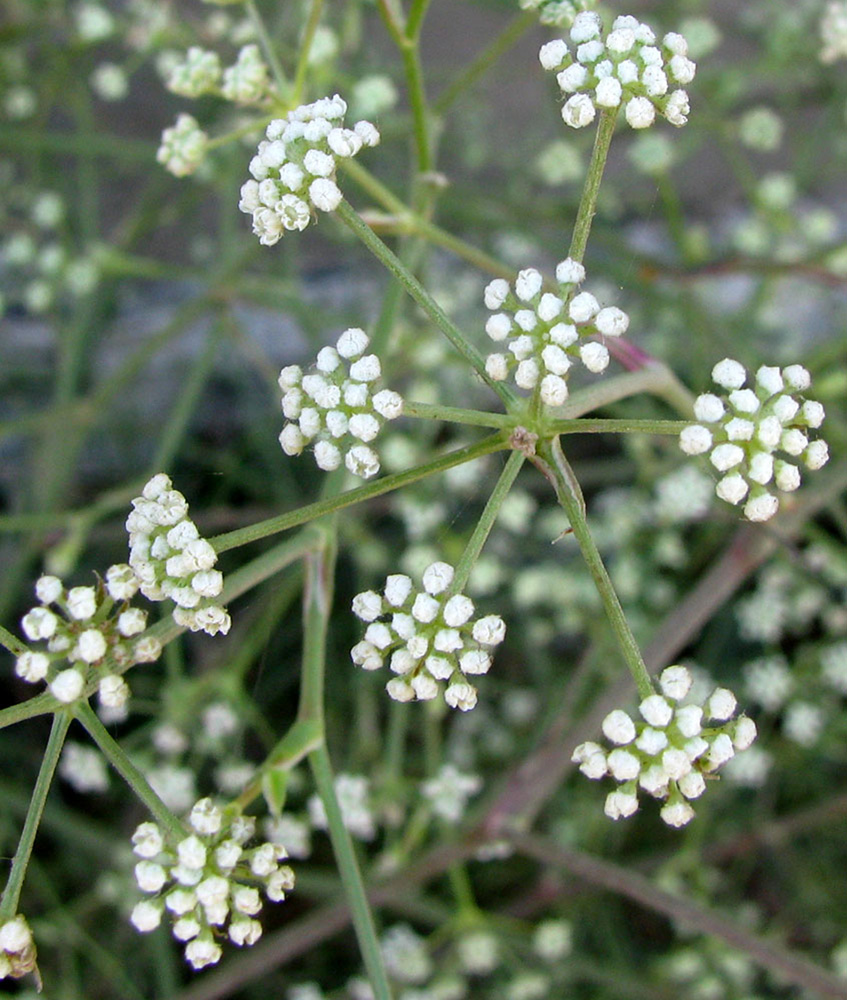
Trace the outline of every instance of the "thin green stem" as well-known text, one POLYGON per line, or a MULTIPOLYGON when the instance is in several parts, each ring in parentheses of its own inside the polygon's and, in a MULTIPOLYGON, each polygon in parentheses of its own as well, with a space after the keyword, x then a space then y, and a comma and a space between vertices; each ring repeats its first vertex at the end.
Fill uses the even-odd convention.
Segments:
POLYGON ((433 106, 436 113, 442 116, 454 101, 488 71, 493 64, 507 51, 511 48, 520 36, 537 23, 537 13, 533 10, 528 10, 514 18, 507 26, 441 93, 435 101, 433 106))
POLYGON ((435 420, 497 429, 508 428, 515 425, 515 418, 507 414, 497 414, 474 410, 409 401, 404 401, 403 408, 403 416, 422 419, 435 420))
POLYGON ((525 456, 520 451, 514 450, 506 463, 459 561, 450 588, 451 594, 459 593, 464 586, 491 530, 501 507, 522 466, 525 456))
POLYGON ((338 216, 403 286, 407 292, 429 316, 456 349, 471 365, 477 373, 500 397, 507 406, 514 401, 515 395, 507 386, 490 378, 486 371, 483 357, 445 313, 438 304, 394 253, 384 244, 346 201, 342 200, 336 211, 338 216))
POLYGON ((172 837, 180 841, 186 834, 185 829, 180 821, 158 796, 140 770, 134 765, 125 752, 109 733, 87 701, 77 702, 74 708, 74 714, 109 761, 130 787, 133 792, 144 804, 160 825, 166 829, 172 837))
POLYGON ((616 122, 617 108, 601 111, 590 162, 579 206, 568 256, 577 261, 582 262, 596 208, 598 194, 616 122))
POLYGON ((414 141, 416 154, 416 165, 418 176, 429 173, 433 168, 433 152, 428 120, 429 112, 423 80, 423 73, 417 39, 406 39, 401 51, 403 59, 408 90, 409 103, 412 112, 414 141))
POLYGON ((429 6, 430 0, 412 0, 412 2, 407 19, 405 32, 408 38, 418 40, 426 12, 429 6))
POLYGON ((594 580, 610 622, 628 667, 635 681, 640 697, 644 699, 655 692, 637 642, 629 626, 610 578, 586 522, 582 507, 581 498, 573 485, 576 481, 557 438, 538 445, 538 456, 533 460, 553 485, 558 501, 565 511, 585 562, 594 580))
POLYGON ((17 912, 20 895, 45 804, 71 719, 71 715, 66 709, 54 715, 52 726, 28 809, 24 825, 5 888, 0 903, 0 924, 13 917, 17 912))
POLYGON ((338 495, 327 497, 288 513, 212 538, 211 542, 218 553, 258 540, 303 524, 320 517, 392 491, 442 471, 508 447, 508 442, 498 433, 476 443, 456 450, 414 469, 387 476, 374 482, 338 495))
POLYGON ((641 433, 661 435, 677 435, 686 427, 690 425, 690 421, 638 419, 566 419, 552 421, 547 428, 552 434, 599 433, 641 433))
POLYGON ((326 648, 326 636, 333 598, 334 571, 337 548, 337 520, 333 517, 329 522, 319 526, 323 544, 304 557, 305 576, 304 580, 303 603, 304 632, 300 697, 297 717, 299 721, 309 720, 318 723, 322 732, 324 725, 324 679, 326 648))
POLYGON ((312 0, 311 6, 301 42, 298 61, 295 73, 293 95, 293 102, 299 104, 302 99, 309 62, 310 55, 314 37, 320 22, 323 5, 323 0, 312 0))
MULTIPOLYGON (((333 771, 325 743, 322 738, 308 757, 318 794, 324 806, 331 843, 350 908, 363 959, 377 1000, 391 1000, 391 993, 373 918, 350 836, 344 824, 335 792, 333 771)), ((323 545, 305 556, 304 617, 303 655, 298 723, 312 723, 322 735, 324 714, 323 701, 327 631, 332 608, 334 571, 336 551, 336 525, 334 520, 322 525, 323 545)))
POLYGON ((290 86, 277 56, 275 47, 268 33, 263 20, 257 8, 254 0, 245 0, 245 6, 249 17, 254 29, 263 53, 271 68, 281 99, 285 101, 290 91, 290 86))
POLYGON ((385 969, 375 925, 356 858, 351 838, 344 824, 335 793, 334 778, 329 755, 325 745, 310 753, 309 761, 317 790, 327 816, 327 823, 333 850, 346 895, 362 956, 374 994, 375 1000, 391 1000, 392 995, 385 969))
POLYGON ((0 626, 0 645, 6 649, 13 655, 17 657, 23 655, 27 650, 27 646, 20 640, 2 626, 0 626))

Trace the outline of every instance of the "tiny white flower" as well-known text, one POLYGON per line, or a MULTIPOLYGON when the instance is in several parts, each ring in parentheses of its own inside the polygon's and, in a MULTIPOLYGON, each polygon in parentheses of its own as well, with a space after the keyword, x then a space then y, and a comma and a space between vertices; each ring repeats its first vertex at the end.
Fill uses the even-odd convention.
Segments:
POLYGON ((463 712, 473 709, 477 702, 477 693, 475 688, 467 682, 454 682, 447 687, 444 693, 445 702, 452 708, 457 708, 463 712))
POLYGON ((745 505, 744 510, 745 517, 752 522, 760 522, 768 520, 777 513, 779 506, 779 502, 778 498, 766 492, 751 495, 745 505))
POLYGON ((714 366, 712 370, 712 380, 726 389, 737 389, 741 388, 746 380, 746 374, 743 365, 729 358, 725 358, 714 366))
POLYGON ((24 680, 33 683, 46 679, 50 663, 48 656, 39 652, 27 651, 17 658, 15 668, 16 674, 24 680))
POLYGON ((68 704, 78 699, 83 693, 85 681, 81 672, 74 667, 60 672, 49 685, 49 690, 58 701, 68 704))
POLYGON ((659 678, 659 682, 663 695, 675 701, 681 701, 688 693, 691 688, 693 681, 691 673, 686 667, 679 665, 666 667, 662 672, 659 678))
POLYGON ((690 805, 684 801, 677 801, 677 802, 665 804, 660 811, 660 815, 664 822, 671 826, 678 827, 686 825, 695 815, 694 811, 690 805))
POLYGON ((602 724, 602 731, 610 741, 619 745, 625 745, 633 741, 636 736, 636 730, 631 718, 622 710, 616 709, 606 716, 602 724))
POLYGON ((43 604, 49 604, 58 600, 61 596, 63 592, 63 588, 61 580, 55 576, 47 575, 43 575, 36 581, 35 590, 38 600, 43 604))
POLYGON ((628 817, 636 812, 638 808, 638 800, 636 795, 632 793, 628 793, 621 790, 617 790, 609 793, 606 799, 604 807, 605 814, 610 818, 615 820, 628 817))
POLYGON ((583 345, 580 349, 580 358, 587 369, 593 373, 598 374, 603 372, 608 366, 610 358, 608 349, 603 345, 593 341, 583 345))

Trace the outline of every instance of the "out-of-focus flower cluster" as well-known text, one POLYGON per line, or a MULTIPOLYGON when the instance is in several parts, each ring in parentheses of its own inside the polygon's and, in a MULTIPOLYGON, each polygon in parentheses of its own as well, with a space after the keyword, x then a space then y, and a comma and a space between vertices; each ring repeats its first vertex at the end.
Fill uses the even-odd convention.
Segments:
POLYGON ((342 194, 335 181, 338 160, 353 157, 365 146, 376 146, 380 138, 378 130, 368 121, 360 121, 351 129, 344 127, 343 122, 347 109, 346 103, 339 95, 296 108, 285 118, 271 121, 249 167, 252 178, 242 185, 239 209, 253 218, 253 230, 263 245, 271 246, 278 242, 286 230, 304 230, 311 220, 311 207, 326 213, 335 210, 342 200, 342 194))
POLYGON ((255 819, 240 815, 228 816, 207 797, 195 803, 188 818, 192 833, 172 844, 156 823, 144 822, 136 830, 132 839, 134 852, 141 860, 134 866, 138 887, 150 897, 134 906, 130 920, 141 933, 158 928, 165 910, 170 914, 174 937, 185 944, 185 958, 196 970, 219 961, 223 951, 216 939, 225 929, 228 939, 240 946, 255 944, 262 932, 261 924, 255 918, 263 906, 256 883, 262 886, 266 898, 272 902, 282 901, 294 884, 294 874, 289 866, 278 864, 288 856, 285 848, 278 843, 264 842, 252 848, 246 846, 255 835, 255 819))
POLYGON ((520 9, 534 10, 538 11, 539 21, 544 24, 562 27, 569 27, 580 12, 587 10, 596 6, 596 0, 519 0, 520 9))
POLYGON ((567 376, 575 358, 591 372, 601 374, 609 364, 609 351, 605 345, 591 338, 599 336, 619 337, 628 329, 629 319, 626 313, 614 306, 601 308, 596 298, 589 291, 575 294, 577 285, 585 280, 585 269, 579 262, 567 257, 556 266, 559 295, 543 291, 543 279, 540 272, 530 267, 520 271, 512 289, 504 279, 495 279, 485 289, 485 306, 493 312, 486 324, 486 331, 494 342, 505 342, 508 352, 490 354, 486 360, 486 370, 491 378, 501 382, 515 368, 515 382, 522 389, 534 389, 538 384, 541 400, 548 405, 561 405, 568 397, 567 376))
POLYGON ((822 46, 820 53, 820 59, 825 63, 831 63, 843 58, 847 58, 847 2, 843 0, 830 0, 825 9, 821 18, 819 27, 822 46))
POLYGON ((592 11, 578 14, 570 30, 573 54, 565 40, 557 39, 542 46, 539 56, 543 69, 557 72, 557 80, 563 94, 569 95, 562 109, 563 121, 573 128, 584 128, 594 120, 597 110, 623 108, 627 122, 637 130, 653 125, 657 112, 675 126, 685 125, 689 111, 688 93, 682 88, 693 80, 696 66, 687 56, 688 48, 685 38, 677 33, 667 33, 658 47, 653 30, 632 16, 618 16, 613 23, 612 30, 603 40, 600 16, 592 11))
POLYGON ((739 751, 749 748, 756 736, 756 726, 746 715, 735 718, 736 698, 727 688, 717 688, 703 705, 682 703, 694 683, 691 672, 684 666, 670 666, 662 672, 659 682, 662 693, 648 696, 638 705, 642 720, 635 721, 623 710, 614 710, 603 720, 602 731, 615 748, 609 751, 591 740, 576 747, 572 758, 587 777, 598 780, 609 774, 620 786, 606 797, 605 812, 612 819, 631 816, 638 808, 638 788, 665 802, 659 814, 665 822, 676 827, 687 824, 695 814, 690 802, 704 793, 706 785, 705 775, 713 774, 739 751), (716 724, 704 727, 704 719, 716 724))
POLYGON ((434 562, 425 569, 422 577, 423 591, 416 591, 410 577, 403 574, 388 575, 382 596, 374 591, 365 591, 355 596, 352 607, 356 616, 369 624, 364 637, 351 651, 353 662, 367 670, 379 670, 390 652, 390 670, 397 674, 386 686, 389 695, 397 701, 430 700, 438 695, 441 682, 446 682, 444 698, 448 706, 466 711, 475 707, 478 693, 467 677, 486 673, 491 666, 491 651, 505 638, 505 624, 497 614, 474 619, 475 607, 470 598, 449 590, 454 574, 454 568, 445 562, 434 562))
POLYGON ((43 314, 60 303, 85 297, 95 290, 100 277, 100 268, 93 253, 82 247, 70 245, 66 235, 67 206, 64 198, 54 190, 31 190, 31 185, 17 186, 12 164, 4 164, 0 170, 0 184, 9 189, 10 195, 6 209, 13 209, 4 219, 4 236, 0 245, 0 316, 10 308, 21 307, 32 314, 43 314))
POLYGON ((792 458, 801 458, 808 469, 820 469, 829 459, 827 444, 822 439, 810 440, 809 431, 819 428, 824 418, 824 406, 801 396, 811 385, 810 373, 799 364, 783 368, 762 366, 757 371, 753 388, 744 388, 748 374, 739 362, 726 358, 713 367, 712 377, 716 384, 729 391, 727 395, 701 394, 694 403, 695 417, 702 422, 685 428, 680 435, 680 447, 688 455, 709 454, 711 463, 722 476, 716 487, 717 496, 735 506, 747 497, 743 512, 750 521, 765 521, 776 514, 780 500, 765 488, 772 483, 779 491, 792 492, 801 485, 800 468, 792 462, 773 456, 779 450, 792 458))
POLYGON ((228 632, 232 621, 225 608, 214 602, 223 589, 223 575, 214 567, 218 558, 214 548, 200 536, 197 527, 188 516, 188 504, 184 496, 174 488, 169 477, 160 472, 145 485, 141 495, 132 501, 133 510, 126 521, 130 544, 129 563, 139 580, 141 593, 151 601, 172 600, 177 606, 173 612, 174 621, 192 631, 204 631, 211 635, 228 632))
POLYGON ((224 69, 217 53, 198 46, 189 48, 184 57, 172 66, 167 81, 167 88, 176 94, 189 98, 196 98, 206 94, 216 94, 227 100, 243 105, 261 104, 269 96, 271 84, 268 68, 261 56, 258 45, 249 43, 241 48, 235 63, 224 69))
POLYGON ((278 438, 286 455, 298 455, 310 444, 318 467, 328 471, 338 468, 342 461, 351 473, 366 479, 376 475, 380 467, 379 456, 368 445, 379 433, 383 420, 392 420, 402 414, 403 400, 397 392, 385 389, 373 391, 381 375, 380 361, 375 354, 364 355, 370 339, 361 329, 351 328, 341 334, 335 347, 327 346, 318 353, 315 372, 305 374, 297 364, 283 368, 279 376, 283 412, 288 421, 278 438))
POLYGON ((23 915, 19 914, 0 925, 0 980, 8 977, 18 979, 34 971, 36 967, 36 949, 28 923, 23 915))
POLYGON ((157 161, 176 177, 187 176, 195 172, 203 161, 208 150, 209 138, 192 115, 180 112, 174 125, 163 130, 161 141, 156 157, 157 161))
POLYGON ((46 681, 50 691, 60 702, 71 703, 81 697, 89 683, 97 680, 101 706, 121 710, 129 697, 129 686, 114 669, 157 660, 161 652, 161 645, 157 639, 141 635, 147 627, 147 612, 129 604, 139 588, 139 583, 130 565, 118 564, 108 568, 104 580, 96 586, 84 586, 65 589, 60 579, 50 575, 39 577, 34 590, 40 603, 23 617, 21 624, 27 640, 46 643, 46 649, 28 650, 16 658, 16 674, 28 682, 46 681))

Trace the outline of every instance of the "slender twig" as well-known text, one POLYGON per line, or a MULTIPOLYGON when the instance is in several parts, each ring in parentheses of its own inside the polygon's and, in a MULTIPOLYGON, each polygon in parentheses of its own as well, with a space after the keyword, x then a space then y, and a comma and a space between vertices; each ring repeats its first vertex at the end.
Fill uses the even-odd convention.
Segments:
POLYGON ((296 510, 213 538, 211 542, 219 553, 306 523, 317 518, 384 494, 437 473, 509 446, 499 433, 474 444, 456 450, 417 468, 385 477, 374 482, 338 495, 327 497, 296 510))
POLYGON ((596 210, 597 198, 616 122, 617 108, 601 111, 590 162, 580 201, 568 257, 578 261, 582 261, 585 251, 594 215, 596 210))
POLYGON ((182 839, 186 834, 185 829, 180 821, 165 804, 153 789, 141 771, 134 765, 125 752, 109 733, 88 702, 78 702, 74 709, 74 714, 108 760, 130 787, 133 792, 144 804, 157 821, 177 840, 182 839))
POLYGON ((66 709, 55 714, 48 742, 46 746, 26 817, 9 875, 0 903, 0 925, 16 914, 21 891, 46 800, 72 716, 66 709))
POLYGON ((338 216, 402 285, 406 291, 429 316, 454 347, 471 365, 477 373, 501 398, 507 406, 514 400, 515 395, 505 384, 494 380, 487 374, 483 357, 453 322, 400 259, 384 244, 346 201, 342 200, 335 212, 338 216))
POLYGON ((515 833, 510 839, 516 850, 545 864, 563 867, 581 879, 630 899, 675 921, 720 938, 732 947, 744 952, 752 960, 801 988, 844 1000, 847 995, 847 984, 843 979, 792 951, 784 945, 751 933, 716 911, 667 892, 640 875, 622 866, 583 852, 560 846, 546 839, 528 834, 515 833))

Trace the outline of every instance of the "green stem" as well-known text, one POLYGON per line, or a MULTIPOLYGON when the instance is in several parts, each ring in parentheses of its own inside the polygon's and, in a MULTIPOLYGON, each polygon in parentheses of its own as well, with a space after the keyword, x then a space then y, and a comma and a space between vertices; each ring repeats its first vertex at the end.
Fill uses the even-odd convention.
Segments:
POLYGON ((487 374, 483 357, 445 313, 438 304, 400 260, 376 235, 364 222, 346 200, 342 200, 336 211, 339 217, 403 286, 406 291, 430 317, 456 349, 471 365, 477 373, 500 397, 507 406, 514 401, 515 394, 502 383, 494 381, 487 374))
POLYGON ((12 864, 8 880, 0 902, 0 925, 16 915, 21 891, 46 800, 71 719, 70 713, 65 710, 55 713, 49 738, 43 757, 16 852, 12 864))
POLYGON ((0 645, 6 649, 17 658, 27 652, 28 647, 15 636, 2 626, 0 626, 0 645))
POLYGON ((385 477, 374 482, 338 495, 327 497, 293 511, 213 538, 211 542, 219 553, 292 528, 322 516, 387 493, 434 474, 508 447, 501 434, 495 434, 476 443, 456 450, 417 468, 385 477))
POLYGON ((434 109, 439 115, 443 115, 449 107, 465 90, 470 88, 518 39, 522 35, 537 22, 537 14, 533 9, 516 16, 500 34, 470 64, 455 80, 444 89, 434 103, 434 109))
POLYGON ((460 592, 464 586, 491 530, 501 507, 522 466, 525 455, 517 450, 513 450, 506 463, 459 561, 450 588, 450 593, 455 594, 460 592))
POLYGON ((143 774, 132 762, 124 751, 109 733, 87 701, 82 701, 73 706, 76 717, 106 757, 158 822, 175 840, 182 840, 186 834, 185 829, 180 821, 156 794, 143 774))
POLYGON ((579 206, 568 256, 577 261, 581 262, 584 256, 593 218, 596 210, 597 198, 616 122, 617 108, 601 111, 590 162, 579 206))
POLYGON ((556 437, 537 446, 540 460, 535 462, 544 474, 552 483, 560 504, 565 511, 585 562, 592 576, 628 667, 635 681, 640 697, 646 698, 655 692, 638 645, 627 621, 612 583, 589 529, 582 510, 581 497, 574 490, 575 479, 556 437))
POLYGON ((323 746, 310 754, 309 761, 317 790, 325 809, 331 843, 347 898, 365 966, 376 1000, 391 1000, 392 994, 385 970, 373 916, 370 909, 350 836, 344 824, 335 793, 334 778, 327 748, 323 746))
POLYGON ((263 20, 257 8, 254 0, 245 0, 245 6, 249 17, 254 29, 263 53, 271 68, 281 100, 285 100, 290 91, 290 86, 277 57, 275 47, 268 33, 263 20))
POLYGON ((481 411, 409 401, 404 401, 403 408, 403 416, 456 423, 471 426, 478 426, 499 429, 513 427, 516 419, 507 414, 495 414, 481 411))
POLYGON ((663 435, 677 435, 686 427, 690 425, 690 421, 679 421, 656 419, 582 419, 566 419, 552 421, 546 429, 553 434, 596 433, 641 433, 663 435))
MULTIPOLYGON (((350 908, 363 959, 377 1000, 392 1000, 374 922, 350 836, 344 824, 335 792, 333 772, 325 743, 322 738, 308 757, 318 794, 324 806, 331 843, 350 908)), ((305 562, 303 658, 298 723, 314 723, 322 736, 324 714, 323 699, 327 632, 332 606, 336 543, 336 526, 334 521, 322 526, 324 543, 319 549, 306 555, 305 562)))
POLYGON ((405 69, 409 100, 413 121, 413 131, 416 155, 416 164, 418 176, 429 173, 433 168, 433 153, 428 121, 428 108, 423 79, 423 75, 417 38, 406 38, 401 50, 405 69))
POLYGON ((301 42, 299 57, 295 73, 294 83, 293 102, 301 103, 309 62, 309 58, 314 37, 320 22, 323 4, 323 0, 313 0, 301 42))

